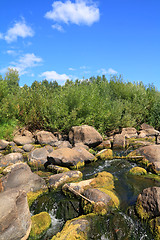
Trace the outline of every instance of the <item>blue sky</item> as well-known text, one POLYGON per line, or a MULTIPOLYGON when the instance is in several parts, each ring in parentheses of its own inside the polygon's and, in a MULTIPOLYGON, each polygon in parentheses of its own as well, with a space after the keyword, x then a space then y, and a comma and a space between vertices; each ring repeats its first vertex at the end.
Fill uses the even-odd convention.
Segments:
POLYGON ((66 79, 87 78, 94 76, 105 74, 109 80, 111 74, 122 74, 125 80, 135 82, 141 81, 145 84, 153 83, 160 91, 160 79, 159 75, 160 65, 160 0, 98 0, 94 1, 90 0, 64 0, 60 1, 46 0, 41 1, 37 0, 0 0, 0 73, 3 77, 8 67, 16 68, 19 72, 20 76, 20 86, 26 84, 30 86, 34 80, 40 81, 47 78, 49 81, 56 80, 60 84, 64 84, 66 79))

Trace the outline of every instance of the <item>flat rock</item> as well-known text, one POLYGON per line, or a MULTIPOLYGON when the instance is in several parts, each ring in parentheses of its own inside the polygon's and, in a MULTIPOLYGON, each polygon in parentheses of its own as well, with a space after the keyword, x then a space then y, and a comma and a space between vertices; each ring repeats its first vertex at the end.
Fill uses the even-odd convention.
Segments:
POLYGON ((57 188, 65 183, 77 180, 81 178, 82 177, 82 173, 79 171, 68 171, 68 172, 56 174, 51 176, 49 179, 49 184, 50 188, 57 189, 57 188))
POLYGON ((94 155, 93 155, 83 148, 71 148, 73 149, 67 148, 62 148, 55 150, 47 156, 47 160, 48 160, 46 164, 45 163, 45 167, 50 164, 67 167, 71 167, 84 166, 85 162, 90 161, 91 161, 94 159, 94 155))
POLYGON ((133 138, 138 136, 137 131, 135 128, 131 128, 129 127, 127 128, 122 128, 122 130, 121 134, 126 136, 128 138, 133 138))
POLYGON ((32 172, 29 166, 25 163, 18 163, 11 166, 11 168, 9 172, 8 170, 8 174, 0 179, 0 185, 1 187, 0 192, 7 191, 11 189, 23 190, 27 192, 33 191, 33 192, 37 191, 41 189, 45 189, 46 187, 46 185, 45 180, 38 176, 37 174, 33 173, 32 172))
POLYGON ((69 140, 72 144, 73 146, 76 143, 82 142, 84 144, 90 147, 95 147, 99 145, 103 140, 102 136, 100 134, 94 127, 86 125, 81 125, 83 126, 76 126, 72 127, 69 133, 69 140))
POLYGON ((102 202, 107 205, 108 205, 111 200, 110 196, 103 192, 97 189, 93 188, 89 188, 89 189, 84 190, 83 195, 90 200, 96 203, 98 202, 102 202))
POLYGON ((4 156, 1 158, 0 159, 0 167, 6 167, 11 164, 14 164, 18 162, 23 162, 24 158, 23 160, 23 155, 20 153, 11 153, 9 154, 8 154, 4 156))
POLYGON ((11 240, 16 239, 14 240, 23 239, 27 239, 29 235, 31 228, 31 218, 27 200, 27 196, 25 192, 13 189, 2 193, 0 193, 0 240, 11 240))
POLYGON ((27 136, 16 135, 18 136, 15 136, 13 140, 17 145, 22 146, 22 145, 34 143, 36 141, 32 138, 27 136))
POLYGON ((45 144, 43 145, 52 145, 57 141, 58 141, 56 137, 50 132, 46 131, 40 131, 38 132, 37 132, 35 136, 36 138, 37 143, 41 144, 41 145, 45 144))

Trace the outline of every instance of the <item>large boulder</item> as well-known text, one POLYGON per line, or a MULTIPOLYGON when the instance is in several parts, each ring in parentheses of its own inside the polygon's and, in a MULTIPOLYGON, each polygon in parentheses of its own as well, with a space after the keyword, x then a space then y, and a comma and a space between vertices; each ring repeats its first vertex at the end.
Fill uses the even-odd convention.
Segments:
POLYGON ((91 126, 85 125, 81 125, 83 126, 76 126, 72 127, 69 133, 69 141, 73 144, 81 142, 90 147, 95 147, 101 143, 103 139, 99 132, 93 127, 91 126))
POLYGON ((56 137, 50 132, 46 131, 41 131, 37 132, 35 136, 36 138, 37 143, 42 144, 40 145, 45 145, 49 144, 47 145, 52 145, 57 141, 58 141, 56 137))
POLYGON ((141 194, 140 193, 137 199, 136 208, 138 214, 141 218, 142 219, 146 220, 147 219, 154 218, 160 216, 160 187, 151 187, 143 190, 141 194))
POLYGON ((67 167, 76 168, 84 166, 85 162, 94 160, 95 157, 85 149, 83 148, 61 148, 56 150, 55 150, 47 156, 47 163, 45 163, 45 167, 46 167, 51 164, 56 165, 67 167))
POLYGON ((20 162, 24 160, 23 157, 24 156, 20 153, 11 153, 9 154, 8 154, 4 156, 1 158, 0 159, 0 167, 5 167, 9 165, 14 164, 18 162, 20 162))
POLYGON ((22 146, 22 145, 34 143, 36 141, 31 137, 18 135, 16 136, 15 136, 13 140, 17 145, 22 146))
POLYGON ((134 151, 138 154, 136 155, 141 155, 145 157, 148 161, 152 163, 156 162, 160 162, 160 145, 148 145, 150 146, 145 146, 140 148, 134 151))
POLYGON ((40 168, 44 168, 44 165, 47 161, 47 157, 49 154, 49 153, 45 147, 41 148, 39 148, 35 149, 29 153, 28 164, 31 166, 40 168))
POLYGON ((18 191, 14 189, 10 190, 2 193, 0 193, 0 240, 13 240, 13 239, 17 240, 24 239, 24 240, 28 239, 29 234, 31 229, 31 218, 29 208, 28 206, 26 193, 23 191, 18 191))
POLYGON ((82 178, 82 173, 79 171, 68 171, 68 172, 56 174, 51 176, 50 178, 49 176, 49 187, 55 190, 56 189, 60 186, 64 184, 65 183, 73 181, 77 181, 78 179, 82 178))
POLYGON ((11 189, 23 190, 27 192, 33 191, 34 192, 35 192, 41 189, 45 189, 47 187, 44 179, 43 179, 36 174, 32 172, 29 166, 25 163, 18 163, 13 165, 12 164, 10 171, 8 171, 8 174, 0 179, 0 192, 7 191, 11 189))

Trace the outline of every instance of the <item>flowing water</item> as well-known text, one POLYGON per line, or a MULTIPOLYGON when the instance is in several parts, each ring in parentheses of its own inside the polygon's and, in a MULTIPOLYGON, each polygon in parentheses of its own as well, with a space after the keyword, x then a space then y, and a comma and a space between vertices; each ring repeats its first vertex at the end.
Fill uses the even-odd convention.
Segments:
MULTIPOLYGON (((160 183, 156 183, 152 180, 148 179, 144 179, 139 177, 129 177, 126 173, 133 167, 137 165, 129 162, 124 159, 116 159, 116 158, 112 160, 100 161, 86 165, 84 169, 81 170, 83 174, 83 179, 91 178, 97 173, 102 171, 106 171, 112 173, 115 177, 115 190, 120 200, 120 210, 114 211, 104 216, 99 216, 99 218, 95 225, 92 226, 92 230, 89 239, 98 240, 152 240, 153 238, 148 230, 146 225, 139 220, 136 215, 134 209, 135 204, 138 194, 145 188, 153 186, 160 186, 160 183)), ((43 240, 51 239, 51 237, 61 230, 64 224, 67 220, 72 219, 81 215, 82 211, 79 200, 77 199, 70 199, 64 196, 62 192, 58 191, 59 192, 52 192, 39 198, 32 207, 32 214, 36 214, 42 211, 48 211, 52 219, 52 223, 51 227, 47 232, 43 240)))

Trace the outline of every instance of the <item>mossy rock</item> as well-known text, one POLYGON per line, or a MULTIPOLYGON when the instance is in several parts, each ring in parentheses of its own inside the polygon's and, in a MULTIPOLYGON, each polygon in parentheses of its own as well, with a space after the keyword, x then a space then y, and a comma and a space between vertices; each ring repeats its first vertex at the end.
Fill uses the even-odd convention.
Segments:
POLYGON ((37 240, 42 238, 42 237, 46 232, 49 227, 50 227, 51 223, 51 219, 50 215, 46 212, 42 212, 38 214, 31 217, 32 224, 31 229, 30 235, 29 236, 29 240, 37 240))
POLYGON ((34 173, 43 178, 47 178, 53 174, 51 172, 39 171, 35 171, 34 173))
POLYGON ((159 240, 160 238, 160 217, 157 217, 149 221, 150 230, 153 235, 155 240, 159 240))
POLYGON ((52 240, 86 240, 88 239, 88 232, 90 229, 90 221, 88 220, 86 216, 80 216, 80 217, 67 221, 63 228, 61 232, 57 233, 56 236, 53 236, 52 240))
POLYGON ((75 166, 70 166, 70 169, 74 170, 78 170, 80 168, 84 167, 85 163, 83 160, 83 162, 79 161, 75 166))
POLYGON ((47 168, 48 170, 54 173, 58 173, 56 174, 61 173, 62 173, 70 171, 70 169, 66 167, 62 167, 57 165, 48 165, 47 168))
POLYGON ((113 159, 113 151, 110 149, 104 149, 102 150, 98 153, 96 155, 97 158, 101 160, 112 159, 113 159))
POLYGON ((32 191, 27 193, 27 198, 29 207, 31 207, 31 206, 36 199, 44 194, 48 192, 48 189, 42 190, 42 189, 36 192, 32 192, 32 191))
POLYGON ((108 172, 103 171, 103 172, 98 173, 90 184, 91 187, 96 188, 103 188, 109 190, 115 189, 114 188, 114 178, 112 174, 108 172))
POLYGON ((143 168, 139 167, 135 167, 131 169, 130 169, 128 174, 133 175, 146 175, 147 173, 147 171, 143 168))
POLYGON ((141 200, 140 200, 138 196, 136 204, 136 211, 139 216, 142 220, 147 220, 151 217, 150 216, 144 208, 143 208, 141 200))
POLYGON ((109 207, 118 208, 119 208, 120 202, 118 198, 114 192, 114 191, 107 190, 103 188, 99 188, 97 189, 105 193, 110 196, 111 200, 110 205, 109 203, 109 207))

